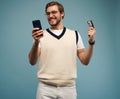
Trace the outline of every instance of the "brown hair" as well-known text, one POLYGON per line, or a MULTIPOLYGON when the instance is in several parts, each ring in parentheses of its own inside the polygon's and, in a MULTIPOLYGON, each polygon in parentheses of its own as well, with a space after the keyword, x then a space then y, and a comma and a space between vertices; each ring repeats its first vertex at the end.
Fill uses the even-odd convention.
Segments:
MULTIPOLYGON (((58 7, 58 11, 59 9, 60 13, 64 13, 64 8, 63 5, 56 1, 52 1, 52 2, 47 3, 45 8, 45 12, 47 12, 47 8, 51 6, 57 5, 58 7)), ((64 18, 64 17, 65 16, 61 17, 64 18)), ((66 14, 64 14, 64 15, 65 15, 66 14)))

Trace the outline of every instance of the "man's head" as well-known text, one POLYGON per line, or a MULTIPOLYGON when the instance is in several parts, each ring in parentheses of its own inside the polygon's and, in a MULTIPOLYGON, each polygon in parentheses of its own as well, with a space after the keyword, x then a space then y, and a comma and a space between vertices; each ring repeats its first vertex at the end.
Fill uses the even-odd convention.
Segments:
POLYGON ((47 3, 45 9, 46 15, 50 14, 51 13, 47 13, 47 9, 52 6, 57 6, 58 10, 61 14, 63 14, 62 18, 64 18, 65 12, 64 14, 64 9, 63 5, 56 1, 52 1, 52 2, 47 3))
POLYGON ((62 26, 62 20, 64 17, 64 7, 59 3, 55 1, 51 1, 53 2, 49 2, 46 6, 45 10, 49 24, 53 27, 57 27, 62 26))

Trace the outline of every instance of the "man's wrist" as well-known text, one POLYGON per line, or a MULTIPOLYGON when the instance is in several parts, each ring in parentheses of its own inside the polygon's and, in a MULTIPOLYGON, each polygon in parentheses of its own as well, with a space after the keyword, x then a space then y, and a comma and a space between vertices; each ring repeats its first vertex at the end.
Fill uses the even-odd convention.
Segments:
POLYGON ((38 46, 40 41, 34 41, 34 45, 37 46, 38 46))
POLYGON ((94 41, 90 41, 89 39, 88 43, 89 41, 89 45, 94 45, 95 43, 95 39, 94 41))

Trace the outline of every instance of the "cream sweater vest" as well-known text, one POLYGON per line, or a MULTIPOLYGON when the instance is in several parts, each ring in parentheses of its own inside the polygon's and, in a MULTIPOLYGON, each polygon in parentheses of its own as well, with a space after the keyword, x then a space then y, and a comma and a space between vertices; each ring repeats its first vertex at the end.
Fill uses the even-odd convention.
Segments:
POLYGON ((67 29, 64 27, 63 31, 60 36, 58 36, 54 35, 48 28, 45 32, 44 30, 44 34, 43 39, 42 37, 40 41, 41 47, 40 64, 38 68, 38 74, 37 72, 38 79, 42 82, 50 85, 59 86, 73 86, 75 85, 76 71, 76 61, 77 51, 76 40, 76 36, 75 31, 74 31, 67 29))

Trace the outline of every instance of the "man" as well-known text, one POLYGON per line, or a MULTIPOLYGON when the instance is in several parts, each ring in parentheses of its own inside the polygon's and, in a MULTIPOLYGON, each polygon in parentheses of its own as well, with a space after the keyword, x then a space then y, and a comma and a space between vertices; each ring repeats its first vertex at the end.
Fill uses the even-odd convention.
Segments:
POLYGON ((93 27, 89 27, 88 32, 88 40, 89 44, 87 49, 85 50, 80 34, 75 31, 69 29, 65 27, 64 26, 62 23, 62 19, 64 18, 64 14, 65 15, 63 6, 59 3, 55 1, 54 1, 47 3, 45 10, 48 21, 51 27, 45 30, 41 30, 38 28, 33 28, 32 33, 32 37, 34 38, 34 42, 30 52, 29 54, 29 58, 30 64, 34 65, 37 63, 38 59, 40 59, 40 63, 38 68, 38 72, 37 74, 39 81, 36 99, 75 99, 77 98, 75 82, 76 76, 77 67, 76 66, 76 55, 84 65, 88 65, 89 62, 91 58, 93 51, 93 47, 95 42, 94 37, 96 32, 94 28, 93 27))

